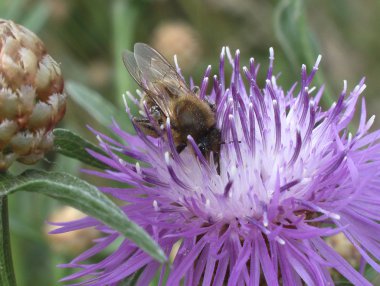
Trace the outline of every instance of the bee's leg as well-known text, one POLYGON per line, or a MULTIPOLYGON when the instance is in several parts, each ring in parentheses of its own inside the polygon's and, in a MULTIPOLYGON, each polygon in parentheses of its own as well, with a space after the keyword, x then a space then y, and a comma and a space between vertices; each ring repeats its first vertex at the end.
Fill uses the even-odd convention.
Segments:
POLYGON ((152 125, 149 119, 145 118, 133 118, 133 122, 143 131, 143 133, 149 136, 155 137, 159 137, 159 135, 157 132, 156 128, 153 126, 152 125))
POLYGON ((186 148, 187 144, 183 143, 180 143, 180 144, 176 146, 176 149, 179 155, 185 148, 186 148))

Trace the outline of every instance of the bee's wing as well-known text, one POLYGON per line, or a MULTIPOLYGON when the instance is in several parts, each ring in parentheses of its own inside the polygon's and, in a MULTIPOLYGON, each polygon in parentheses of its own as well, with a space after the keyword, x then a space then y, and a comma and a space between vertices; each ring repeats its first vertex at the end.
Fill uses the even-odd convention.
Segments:
POLYGON ((174 67, 157 51, 148 45, 143 43, 136 43, 134 47, 134 54, 137 64, 145 79, 154 84, 158 83, 162 84, 162 81, 170 89, 181 93, 190 92, 190 91, 186 84, 180 75, 179 75, 174 67))
POLYGON ((145 84, 143 83, 143 79, 142 74, 138 67, 136 60, 134 56, 134 53, 128 50, 125 50, 123 53, 123 61, 125 66, 130 74, 139 85, 140 86, 145 90, 146 88, 145 84))
POLYGON ((185 93, 190 93, 190 91, 186 84, 176 70, 164 57, 151 47, 145 44, 137 43, 134 47, 134 53, 126 50, 123 55, 123 60, 125 65, 129 72, 139 85, 144 89, 147 94, 160 108, 166 116, 170 116, 170 107, 169 109, 171 99, 185 93))

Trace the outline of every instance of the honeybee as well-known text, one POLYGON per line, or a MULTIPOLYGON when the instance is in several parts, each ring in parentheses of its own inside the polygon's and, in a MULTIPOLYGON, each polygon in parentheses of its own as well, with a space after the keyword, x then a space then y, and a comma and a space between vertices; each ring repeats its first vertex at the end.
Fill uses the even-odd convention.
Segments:
POLYGON ((135 43, 133 52, 126 50, 123 54, 123 62, 129 72, 144 92, 142 100, 144 102, 146 117, 140 118, 133 118, 134 123, 146 134, 155 137, 160 137, 160 131, 157 126, 165 126, 164 124, 169 117, 170 123, 177 152, 180 153, 186 148, 188 143, 187 136, 191 135, 196 143, 202 154, 209 160, 211 151, 213 153, 215 162, 219 173, 219 156, 221 141, 221 133, 216 125, 215 110, 212 104, 199 98, 197 94, 189 88, 183 79, 172 65, 157 51, 148 45, 143 43, 135 43))

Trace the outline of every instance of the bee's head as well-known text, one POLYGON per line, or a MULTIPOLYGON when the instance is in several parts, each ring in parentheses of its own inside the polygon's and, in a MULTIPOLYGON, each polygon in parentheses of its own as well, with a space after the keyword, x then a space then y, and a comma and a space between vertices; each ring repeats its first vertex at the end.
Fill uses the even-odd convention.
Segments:
POLYGON ((194 96, 181 96, 176 102, 174 106, 174 113, 176 120, 177 125, 179 130, 184 133, 191 134, 194 138, 198 138, 204 135, 208 130, 211 127, 215 124, 215 120, 214 115, 211 110, 208 104, 200 100, 194 96))
POLYGON ((219 129, 213 127, 208 130, 208 131, 205 136, 203 136, 197 141, 197 145, 199 149, 202 153, 203 155, 207 155, 211 150, 214 154, 219 153, 220 149, 221 141, 220 134, 221 136, 219 129))

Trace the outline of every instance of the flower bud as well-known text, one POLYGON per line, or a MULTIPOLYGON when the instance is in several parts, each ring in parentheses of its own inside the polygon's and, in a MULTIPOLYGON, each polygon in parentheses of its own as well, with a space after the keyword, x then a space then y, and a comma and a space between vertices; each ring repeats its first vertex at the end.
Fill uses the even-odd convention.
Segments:
POLYGON ((52 129, 61 119, 65 113, 66 99, 63 80, 59 66, 47 52, 43 43, 35 34, 23 27, 11 21, 0 19, 0 171, 8 168, 15 159, 26 164, 32 164, 41 159, 44 155, 53 145, 52 129))

